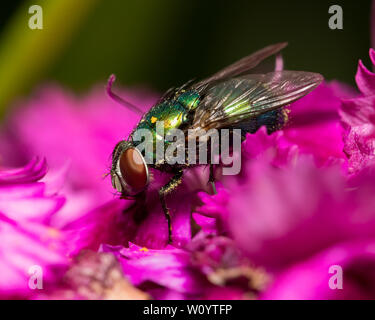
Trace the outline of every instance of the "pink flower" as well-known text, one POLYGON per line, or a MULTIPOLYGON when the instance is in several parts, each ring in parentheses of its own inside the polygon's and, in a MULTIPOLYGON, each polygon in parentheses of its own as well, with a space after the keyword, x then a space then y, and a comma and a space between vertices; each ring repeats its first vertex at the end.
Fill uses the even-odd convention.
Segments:
MULTIPOLYGON (((375 180, 373 167, 348 180, 339 165, 333 165, 323 168, 316 167, 312 160, 304 157, 299 157, 282 167, 271 166, 266 158, 256 161, 248 161, 243 169, 246 181, 233 177, 226 180, 227 189, 219 189, 219 193, 212 197, 201 194, 201 198, 204 204, 198 211, 201 215, 207 215, 219 220, 220 225, 224 225, 226 234, 230 235, 256 266, 262 266, 274 276, 274 285, 263 294, 263 298, 306 298, 323 299, 336 297, 328 286, 328 281, 331 276, 328 272, 331 265, 340 265, 345 271, 354 268, 358 274, 363 269, 362 278, 370 280, 368 291, 361 291, 360 279, 354 277, 349 279, 344 276, 350 283, 337 297, 347 298, 372 297, 375 292, 375 284, 372 280, 372 273, 365 274, 365 267, 358 256, 362 254, 367 257, 374 253, 366 252, 366 246, 370 247, 375 238, 375 206, 372 195, 375 191, 375 180), (336 248, 344 247, 347 253, 334 255, 336 248), (363 243, 362 248, 352 252, 356 242, 363 243)), ((215 232, 220 234, 223 229, 216 228, 215 232)), ((253 136, 248 136, 249 141, 253 136)))
POLYGON ((288 299, 305 300, 317 299, 326 300, 331 299, 335 300, 340 299, 374 299, 375 295, 375 276, 374 272, 375 268, 375 241, 372 239, 368 240, 346 243, 341 243, 331 247, 287 269, 279 275, 270 287, 265 291, 261 297, 263 299, 288 299), (337 274, 338 278, 334 278, 337 274))
POLYGON ((68 262, 65 253, 65 248, 63 244, 64 236, 60 231, 50 226, 49 222, 64 203, 64 198, 54 195, 46 194, 46 184, 38 181, 46 174, 46 162, 35 159, 26 166, 18 169, 4 170, 0 171, 0 298, 21 298, 30 297, 38 291, 32 290, 35 283, 31 278, 34 274, 33 267, 37 266, 42 272, 43 289, 48 290, 54 287, 65 270, 68 262))
POLYGON ((233 241, 225 237, 209 237, 200 232, 189 245, 183 249, 168 246, 162 250, 154 250, 140 247, 130 243, 128 248, 117 246, 103 246, 102 251, 114 253, 120 262, 124 273, 129 279, 132 284, 149 293, 153 298, 160 299, 240 299, 251 298, 257 295, 268 280, 261 269, 254 268, 251 264, 234 245, 233 241))
POLYGON ((373 228, 375 221, 375 212, 371 206, 372 198, 363 196, 369 193, 368 188, 375 190, 375 185, 370 184, 372 177, 367 177, 353 186, 347 184, 338 167, 317 170, 308 160, 300 159, 294 166, 284 170, 275 169, 256 163, 248 167, 251 177, 250 181, 236 192, 236 196, 231 198, 227 208, 232 213, 228 219, 234 237, 248 253, 251 259, 255 262, 273 269, 281 269, 316 252, 337 242, 357 238, 373 236, 373 228), (356 187, 350 193, 347 189, 356 187))
MULTIPOLYGON (((344 150, 349 160, 349 171, 356 172, 375 160, 375 149, 374 145, 375 141, 375 74, 370 72, 363 64, 360 60, 356 76, 356 82, 361 95, 355 98, 342 100, 342 108, 340 114, 345 129, 344 142, 345 146, 344 150)), ((370 48, 370 57, 373 64, 375 64, 375 51, 370 48)))
POLYGON ((340 121, 339 112, 341 105, 341 98, 347 98, 355 96, 354 91, 349 87, 337 82, 332 82, 328 84, 326 83, 321 84, 318 88, 308 95, 294 103, 290 107, 290 120, 283 132, 284 137, 291 143, 296 144, 300 153, 308 154, 313 156, 318 164, 322 165, 334 159, 344 159, 345 155, 343 151, 344 145, 342 139, 343 132, 340 121))
MULTIPOLYGON (((372 272, 375 234, 373 142, 374 132, 374 75, 360 64, 356 80, 362 95, 336 82, 323 84, 312 93, 290 106, 290 122, 284 130, 268 135, 264 127, 252 135, 248 134, 242 145, 242 170, 238 176, 222 176, 217 184, 218 194, 212 196, 208 183, 208 168, 200 167, 185 172, 183 184, 166 199, 172 215, 172 244, 168 244, 167 223, 159 200, 158 189, 168 181, 169 175, 152 170, 152 181, 144 198, 135 200, 116 199, 109 179, 102 179, 109 165, 111 152, 117 142, 127 137, 138 121, 139 116, 111 101, 102 90, 95 90, 85 98, 77 98, 54 87, 44 88, 26 104, 25 108, 10 115, 8 125, 2 129, 0 151, 12 155, 3 159, 2 166, 24 163, 34 154, 45 155, 52 171, 45 177, 45 162, 35 161, 21 169, 0 172, 0 236, 7 245, 0 249, 0 264, 5 276, 0 278, 0 284, 4 284, 3 296, 29 297, 102 298, 113 296, 104 288, 107 281, 105 275, 115 258, 118 263, 110 282, 114 286, 118 279, 123 279, 123 293, 136 286, 135 294, 158 299, 250 299, 260 297, 266 299, 289 298, 372 298, 375 290, 372 272), (28 288, 28 276, 24 268, 32 263, 41 266, 45 272, 45 282, 51 290, 40 296, 31 295, 28 288), (331 265, 343 267, 345 284, 343 291, 333 292, 329 286, 331 265), (82 270, 100 270, 99 279, 82 276, 82 270), (363 279, 369 284, 367 289, 360 286, 363 279), (98 294, 94 292, 98 284, 102 291, 98 294), (92 253, 85 258, 83 254, 87 249, 92 253)), ((148 93, 142 98, 126 93, 127 99, 145 111, 155 99, 148 93)), ((375 60, 374 52, 370 51, 371 58, 375 60)))
MULTIPOLYGON (((65 199, 54 192, 56 182, 45 176, 47 170, 46 161, 34 159, 28 165, 18 169, 9 169, 0 171, 0 299, 105 299, 148 299, 147 295, 133 287, 125 278, 120 267, 113 256, 78 251, 72 252, 75 247, 71 243, 68 232, 54 227, 54 218, 64 205, 65 199), (77 254, 78 258, 69 259, 68 254, 77 254)), ((101 212, 105 212, 104 208, 99 208, 101 212)), ((106 241, 107 239, 99 238, 98 240, 106 241)))

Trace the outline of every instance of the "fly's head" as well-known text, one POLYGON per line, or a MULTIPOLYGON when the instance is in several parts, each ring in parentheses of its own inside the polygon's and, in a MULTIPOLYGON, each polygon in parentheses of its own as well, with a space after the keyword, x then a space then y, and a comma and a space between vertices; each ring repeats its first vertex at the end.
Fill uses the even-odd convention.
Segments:
POLYGON ((131 141, 122 140, 118 143, 114 149, 112 155, 112 164, 110 174, 111 174, 112 186, 125 198, 135 196, 145 190, 149 183, 149 173, 147 164, 141 152, 135 147, 131 141))

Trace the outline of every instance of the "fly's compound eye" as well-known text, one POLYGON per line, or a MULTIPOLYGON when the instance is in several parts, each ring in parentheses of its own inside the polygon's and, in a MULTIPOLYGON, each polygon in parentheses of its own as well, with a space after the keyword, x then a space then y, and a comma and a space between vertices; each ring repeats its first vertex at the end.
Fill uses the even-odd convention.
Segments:
POLYGON ((148 183, 148 168, 146 163, 142 155, 138 149, 134 148, 130 148, 123 151, 118 160, 116 171, 116 175, 112 178, 112 183, 115 189, 121 192, 125 191, 128 195, 134 195, 139 193, 145 189, 148 183))

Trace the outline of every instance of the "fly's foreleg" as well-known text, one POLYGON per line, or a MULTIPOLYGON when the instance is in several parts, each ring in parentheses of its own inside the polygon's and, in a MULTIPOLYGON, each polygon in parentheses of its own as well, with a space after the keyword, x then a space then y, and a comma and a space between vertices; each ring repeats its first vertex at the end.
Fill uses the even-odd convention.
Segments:
POLYGON ((184 171, 180 170, 175 173, 175 174, 170 181, 159 190, 159 196, 164 214, 167 220, 168 224, 168 235, 169 243, 173 242, 172 241, 172 233, 171 218, 169 210, 167 207, 166 203, 165 196, 171 192, 182 182, 182 178, 183 172, 184 171))

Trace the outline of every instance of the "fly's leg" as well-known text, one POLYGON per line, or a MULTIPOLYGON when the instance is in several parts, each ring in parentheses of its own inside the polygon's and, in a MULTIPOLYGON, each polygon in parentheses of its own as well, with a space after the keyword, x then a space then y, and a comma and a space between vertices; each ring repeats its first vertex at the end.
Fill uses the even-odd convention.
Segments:
POLYGON ((210 164, 210 168, 209 181, 207 182, 211 183, 212 188, 213 190, 213 194, 217 194, 217 192, 215 184, 214 169, 214 165, 212 164, 210 164))
POLYGON ((168 194, 172 191, 181 183, 182 179, 183 172, 184 171, 180 170, 175 173, 175 174, 170 181, 159 190, 159 196, 164 214, 167 220, 168 224, 168 235, 169 243, 173 242, 172 241, 172 233, 171 218, 169 210, 167 207, 165 197, 168 194))

